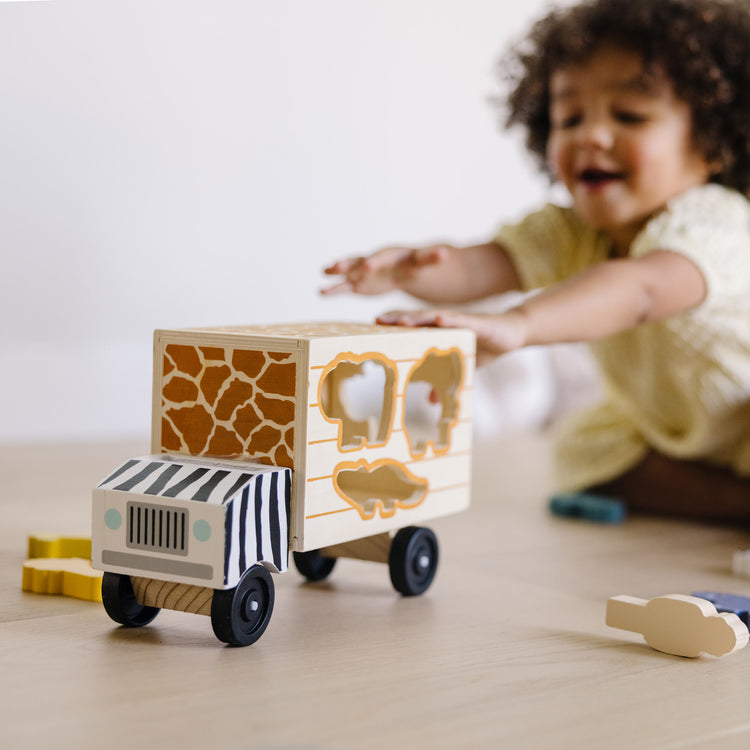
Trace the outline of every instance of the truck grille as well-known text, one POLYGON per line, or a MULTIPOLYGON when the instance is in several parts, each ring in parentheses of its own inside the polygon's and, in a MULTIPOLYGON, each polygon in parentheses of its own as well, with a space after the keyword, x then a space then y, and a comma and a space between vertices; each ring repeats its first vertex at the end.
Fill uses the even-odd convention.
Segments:
POLYGON ((182 555, 187 555, 187 542, 188 514, 187 510, 164 506, 135 502, 128 502, 127 507, 127 547, 132 548, 182 555))

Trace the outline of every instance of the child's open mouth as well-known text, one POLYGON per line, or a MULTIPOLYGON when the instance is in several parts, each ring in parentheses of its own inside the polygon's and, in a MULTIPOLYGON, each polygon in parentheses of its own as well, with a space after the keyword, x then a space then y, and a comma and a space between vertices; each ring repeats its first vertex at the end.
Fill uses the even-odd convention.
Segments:
POLYGON ((579 176, 579 180, 585 185, 592 188, 602 187, 616 181, 623 179, 624 175, 620 172, 611 171, 594 168, 583 169, 579 176))

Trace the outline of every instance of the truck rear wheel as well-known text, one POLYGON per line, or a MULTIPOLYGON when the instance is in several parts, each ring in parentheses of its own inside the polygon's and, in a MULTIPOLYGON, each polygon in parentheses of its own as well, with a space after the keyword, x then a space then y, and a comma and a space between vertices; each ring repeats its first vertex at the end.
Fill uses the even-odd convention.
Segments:
POLYGON ((406 596, 412 596, 422 594, 431 585, 437 569, 438 561, 438 544, 436 536, 429 528, 411 526, 401 529, 394 536, 389 557, 389 571, 392 584, 397 591, 406 596))
POLYGON ((102 598, 105 609, 110 618, 120 624, 130 627, 141 627, 151 622, 161 610, 158 608, 141 605, 137 602, 129 575, 105 572, 102 581, 102 598))
POLYGON ((297 569, 308 581, 313 582, 324 580, 329 576, 335 565, 336 561, 336 557, 326 557, 322 555, 318 549, 304 552, 294 552, 293 555, 294 564, 297 569))
POLYGON ((235 589, 214 591, 211 609, 211 620, 214 633, 219 640, 234 646, 245 646, 253 644, 262 636, 271 619, 275 597, 274 584, 270 573, 264 566, 257 564, 246 570, 235 589))

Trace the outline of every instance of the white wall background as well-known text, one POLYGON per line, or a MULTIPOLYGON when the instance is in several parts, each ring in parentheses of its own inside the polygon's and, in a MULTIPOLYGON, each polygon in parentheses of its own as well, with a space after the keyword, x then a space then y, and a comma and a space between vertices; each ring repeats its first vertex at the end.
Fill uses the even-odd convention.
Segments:
POLYGON ((152 332, 154 328, 325 319, 368 320, 403 299, 321 299, 322 265, 340 256, 365 253, 389 242, 485 240, 504 219, 514 219, 546 198, 547 187, 519 146, 520 134, 502 134, 488 98, 496 92, 495 65, 501 50, 547 5, 540 0, 512 3, 489 0, 55 0, 0 3, 0 251, 3 257, 0 278, 0 441, 148 435, 150 405, 152 332))

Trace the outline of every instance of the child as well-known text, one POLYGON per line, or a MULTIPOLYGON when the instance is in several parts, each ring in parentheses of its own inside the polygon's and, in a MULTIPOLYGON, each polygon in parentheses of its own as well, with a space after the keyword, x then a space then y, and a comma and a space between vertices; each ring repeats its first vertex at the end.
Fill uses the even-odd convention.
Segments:
POLYGON ((480 361, 524 346, 571 341, 589 341, 606 380, 606 401, 564 424, 558 451, 560 489, 605 492, 625 498, 631 509, 725 522, 750 522, 750 201, 750 8, 739 0, 586 0, 578 6, 556 10, 538 23, 504 68, 512 82, 507 123, 525 126, 529 149, 570 194, 571 207, 546 206, 484 244, 467 247, 386 248, 368 257, 335 262, 325 272, 341 278, 324 292, 374 294, 399 288, 439 308, 385 313, 378 322, 412 326, 470 326, 477 334, 480 361), (444 307, 508 291, 542 289, 503 314, 469 315, 444 307))

